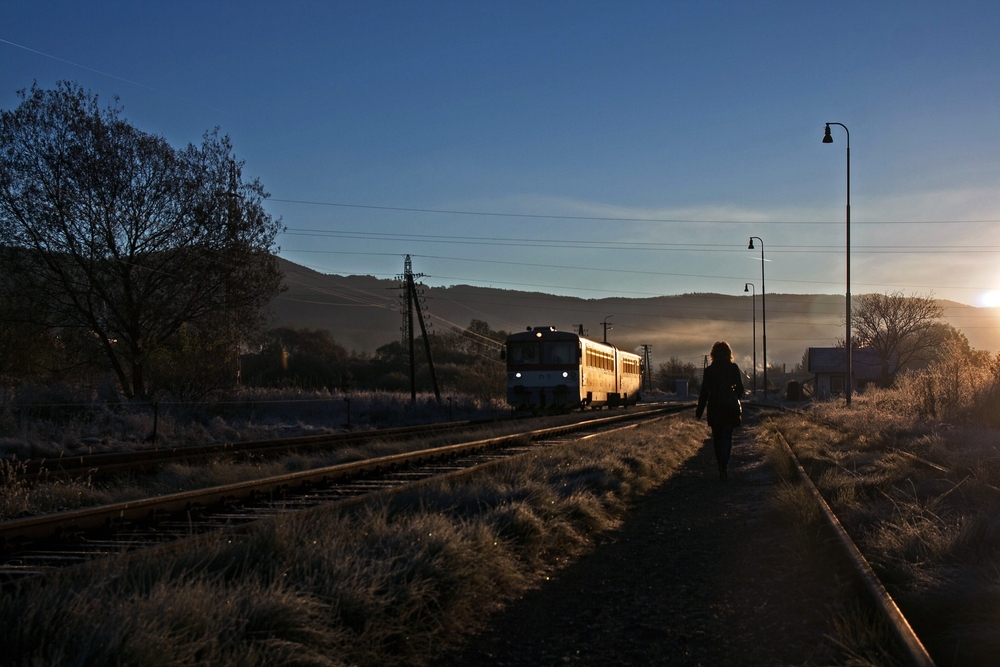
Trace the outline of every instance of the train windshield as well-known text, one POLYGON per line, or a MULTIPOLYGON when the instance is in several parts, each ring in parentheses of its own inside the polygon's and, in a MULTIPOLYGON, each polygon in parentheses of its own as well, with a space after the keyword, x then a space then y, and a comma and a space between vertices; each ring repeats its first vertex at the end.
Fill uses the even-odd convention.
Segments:
POLYGON ((556 365, 577 364, 577 347, 575 341, 556 341, 543 343, 543 363, 548 364, 556 365))
POLYGON ((511 366, 515 366, 533 364, 539 364, 538 343, 533 341, 525 343, 509 343, 507 347, 508 357, 508 361, 511 366))

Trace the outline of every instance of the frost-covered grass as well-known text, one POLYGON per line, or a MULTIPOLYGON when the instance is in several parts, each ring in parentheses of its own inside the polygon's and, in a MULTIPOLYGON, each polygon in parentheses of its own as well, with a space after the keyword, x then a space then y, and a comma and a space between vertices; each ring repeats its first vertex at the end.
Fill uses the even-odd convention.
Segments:
MULTIPOLYGON (((90 478, 42 482, 29 485, 19 480, 15 474, 19 462, 0 460, 0 520, 103 504, 127 501, 159 495, 247 481, 382 456, 446 445, 469 440, 469 432, 406 440, 376 440, 366 444, 312 452, 296 452, 278 457, 242 459, 221 458, 201 464, 169 463, 150 475, 136 476, 125 475, 96 481, 90 478)), ((503 421, 481 427, 476 433, 475 438, 483 439, 516 433, 525 430, 525 425, 518 421, 503 421)), ((570 423, 583 418, 578 414, 552 416, 533 420, 530 428, 541 428, 570 423)))
POLYGON ((157 557, 109 561, 26 584, 0 598, 0 626, 5 630, 3 662, 11 664, 274 665, 432 665, 434 655, 483 623, 489 613, 592 545, 595 535, 617 525, 629 504, 666 479, 703 445, 704 426, 689 419, 660 422, 518 457, 494 471, 466 481, 435 485, 354 514, 319 512, 261 522, 246 538, 219 538, 207 546, 157 557))
MULTIPOLYGON (((784 434, 814 481, 940 665, 993 665, 1000 650, 1000 517, 1000 493, 983 483, 998 483, 997 462, 1000 432, 980 426, 946 424, 904 419, 899 412, 885 407, 886 391, 867 397, 851 410, 835 405, 819 406, 816 415, 784 415, 766 422, 760 432, 761 441, 777 449, 776 430, 784 434), (910 452, 934 461, 958 473, 948 477, 913 460, 902 452, 910 452)), ((806 502, 789 491, 785 499, 791 517, 806 502)), ((801 508, 796 519, 804 523, 813 520, 801 508)))
POLYGON ((154 441, 154 405, 148 402, 126 403, 99 393, 63 387, 28 388, 6 393, 0 407, 0 457, 13 461, 170 446, 195 445, 332 433, 350 428, 358 430, 475 419, 488 419, 510 414, 504 404, 465 396, 443 397, 440 405, 431 394, 418 394, 416 402, 411 404, 409 394, 393 392, 356 392, 242 389, 218 400, 195 403, 159 401, 154 441))

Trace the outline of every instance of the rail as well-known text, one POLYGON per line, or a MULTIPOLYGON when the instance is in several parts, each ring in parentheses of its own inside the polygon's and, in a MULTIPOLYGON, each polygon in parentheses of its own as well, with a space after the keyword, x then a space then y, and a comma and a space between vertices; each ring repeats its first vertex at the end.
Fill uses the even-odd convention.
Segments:
MULTIPOLYGON (((0 522, 0 544, 6 552, 16 555, 36 543, 46 544, 62 536, 72 537, 92 531, 110 531, 127 524, 150 522, 177 513, 213 507, 220 508, 225 518, 251 522, 265 517, 258 515, 235 516, 232 506, 247 499, 272 497, 293 489, 314 489, 392 470, 400 470, 475 454, 484 450, 515 446, 519 443, 557 437, 588 429, 629 428, 643 422, 664 418, 690 408, 690 403, 588 420, 583 422, 380 457, 255 480, 131 501, 17 519, 0 522), (637 424, 618 425, 630 421, 637 424)), ((467 470, 430 470, 423 479, 393 483, 395 492, 457 472, 464 474, 483 469, 483 464, 491 461, 473 460, 467 470)), ((351 501, 328 495, 311 504, 325 506, 351 501)), ((388 490, 373 486, 361 488, 355 495, 369 495, 373 491, 388 490)))
POLYGON ((784 436, 779 430, 777 434, 786 452, 795 466, 799 479, 809 491, 820 509, 826 523, 837 538, 846 556, 878 609, 886 619, 893 634, 904 650, 911 664, 915 667, 934 667, 935 664, 900 609, 879 579, 807 473, 784 436))
MULTIPOLYGON (((391 440, 442 435, 491 426, 500 423, 512 423, 509 418, 497 419, 470 420, 352 432, 320 434, 305 436, 204 445, 177 446, 164 448, 156 447, 139 451, 117 452, 29 459, 13 467, 15 479, 28 483, 89 477, 93 479, 128 472, 138 473, 151 471, 168 464, 177 462, 192 463, 224 457, 253 456, 271 456, 293 452, 314 451, 356 445, 374 440, 391 440)), ((659 409, 663 404, 646 404, 638 406, 636 413, 659 409)))

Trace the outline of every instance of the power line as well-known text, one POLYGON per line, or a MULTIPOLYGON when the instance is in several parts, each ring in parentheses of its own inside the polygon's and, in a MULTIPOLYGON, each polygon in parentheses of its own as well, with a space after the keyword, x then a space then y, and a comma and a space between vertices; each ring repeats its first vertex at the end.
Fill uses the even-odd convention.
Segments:
MULTIPOLYGON (((779 221, 755 220, 714 220, 593 216, 495 212, 464 210, 436 209, 409 207, 398 207, 337 202, 326 202, 292 199, 271 198, 267 201, 320 206, 404 212, 433 213, 441 214, 515 218, 574 220, 597 221, 646 222, 664 223, 764 225, 771 224, 817 225, 843 225, 843 220, 831 221, 787 220, 779 221)), ((852 219, 852 225, 913 224, 959 224, 998 223, 1000 220, 935 220, 857 221, 852 219)))
POLYGON ((157 88, 128 79, 62 58, 0 38, 0 43, 4 43, 14 47, 58 61, 114 79, 177 99, 204 107, 222 113, 228 113, 223 110, 186 98, 179 96, 157 88))
MULTIPOLYGON (((291 236, 386 241, 399 241, 436 244, 569 249, 583 249, 694 252, 719 252, 742 253, 747 251, 744 244, 677 243, 574 240, 571 244, 558 239, 516 238, 465 236, 342 231, 308 230, 287 227, 283 234, 291 236)), ((852 254, 978 254, 1000 252, 1000 245, 852 245, 852 254)), ((803 254, 843 254, 843 249, 831 248, 827 245, 771 244, 768 252, 803 254)))

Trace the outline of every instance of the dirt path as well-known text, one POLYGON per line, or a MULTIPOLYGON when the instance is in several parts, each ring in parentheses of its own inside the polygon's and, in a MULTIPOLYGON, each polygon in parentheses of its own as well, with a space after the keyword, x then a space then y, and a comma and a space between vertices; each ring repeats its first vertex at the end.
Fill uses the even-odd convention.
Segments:
POLYGON ((846 574, 827 553, 834 548, 796 530, 767 502, 778 481, 753 443, 750 428, 738 430, 728 483, 718 482, 710 441, 667 482, 631 511, 621 529, 605 536, 594 552, 558 573, 541 587, 509 605, 491 621, 491 627, 470 641, 466 647, 434 662, 442 666, 475 665, 778 665, 827 664, 834 658, 824 635, 830 632, 831 611, 856 596, 846 574))

